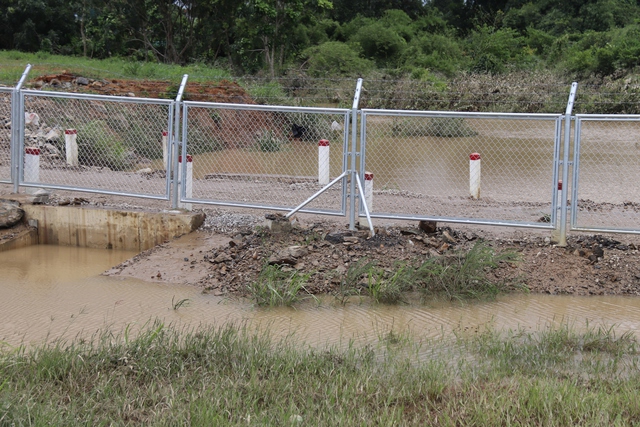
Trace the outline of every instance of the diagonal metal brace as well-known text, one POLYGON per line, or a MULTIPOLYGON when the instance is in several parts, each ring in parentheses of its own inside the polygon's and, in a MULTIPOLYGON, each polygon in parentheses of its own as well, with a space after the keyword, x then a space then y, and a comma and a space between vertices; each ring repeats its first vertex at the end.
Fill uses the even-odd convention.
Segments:
POLYGON ((298 211, 311 202, 338 182, 350 173, 350 171, 345 171, 339 176, 309 198, 301 204, 288 213, 284 218, 289 218, 298 211))
POLYGON ((371 234, 371 237, 374 237, 375 235, 374 227, 373 227, 369 211, 366 203, 366 199, 364 193, 363 186, 362 186, 359 174, 357 173, 358 172, 354 173, 356 180, 359 193, 362 204, 369 226, 371 234))

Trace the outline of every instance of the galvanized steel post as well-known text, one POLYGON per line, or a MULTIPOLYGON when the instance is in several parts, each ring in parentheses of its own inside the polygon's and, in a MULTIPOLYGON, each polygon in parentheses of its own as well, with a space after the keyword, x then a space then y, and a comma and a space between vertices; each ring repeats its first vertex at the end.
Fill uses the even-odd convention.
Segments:
POLYGON ((356 202, 356 196, 357 198, 356 189, 357 171, 356 164, 357 142, 357 132, 358 110, 363 78, 358 78, 353 102, 351 118, 352 146, 350 152, 351 157, 350 176, 350 211, 349 230, 355 230, 355 224, 357 213, 356 202))
POLYGON ((10 154, 11 152, 11 177, 14 188, 14 193, 19 193, 19 182, 21 168, 20 161, 23 157, 21 152, 24 138, 21 138, 21 134, 22 124, 24 120, 23 104, 20 96, 20 91, 31 69, 32 65, 28 64, 12 93, 12 104, 11 102, 12 116, 11 145, 10 154))
POLYGON ((172 139, 170 145, 172 148, 169 153, 169 158, 172 165, 171 171, 173 179, 172 192, 172 208, 174 209, 178 208, 179 192, 179 177, 178 152, 181 140, 178 136, 180 132, 181 103, 188 78, 187 74, 184 75, 175 100, 174 115, 174 126, 173 133, 169 135, 172 139))
MULTIPOLYGON (((562 183, 569 183, 569 160, 570 148, 571 126, 571 116, 577 90, 578 84, 577 82, 573 82, 569 96, 565 113, 565 126, 564 149, 564 153, 562 163, 562 183)), ((559 238, 558 246, 566 246, 567 244, 566 237, 567 209, 568 192, 565 188, 562 192, 560 211, 559 238)))

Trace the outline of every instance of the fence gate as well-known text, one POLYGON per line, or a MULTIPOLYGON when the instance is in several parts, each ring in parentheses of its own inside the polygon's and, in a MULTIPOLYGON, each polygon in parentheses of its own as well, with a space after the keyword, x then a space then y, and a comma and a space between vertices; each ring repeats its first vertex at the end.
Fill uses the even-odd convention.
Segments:
POLYGON ((556 206, 561 124, 562 115, 544 114, 513 114, 421 112, 362 109, 360 174, 373 175, 373 197, 371 217, 381 218, 425 220, 551 229, 556 227, 556 206))
POLYGON ((169 162, 170 151, 165 147, 172 142, 165 136, 172 133, 174 103, 170 100, 50 92, 23 90, 21 94, 21 104, 24 109, 25 120, 24 133, 20 140, 23 145, 20 149, 21 186, 36 188, 41 187, 169 200, 170 176, 166 166, 169 162))
MULTIPOLYGON (((349 109, 266 106, 185 101, 183 105, 182 148, 180 162, 188 167, 181 168, 181 203, 197 203, 279 210, 291 210, 341 174, 346 170, 349 109)), ((343 179, 307 206, 300 212, 344 215, 346 207, 346 178, 343 179)))
POLYGON ((10 88, 0 88, 0 183, 12 184, 12 135, 17 129, 16 119, 14 116, 15 112, 12 108, 12 99, 14 91, 10 88))
POLYGON ((640 158, 640 115, 585 115, 576 115, 574 161, 571 204, 571 230, 597 232, 640 233, 640 158))

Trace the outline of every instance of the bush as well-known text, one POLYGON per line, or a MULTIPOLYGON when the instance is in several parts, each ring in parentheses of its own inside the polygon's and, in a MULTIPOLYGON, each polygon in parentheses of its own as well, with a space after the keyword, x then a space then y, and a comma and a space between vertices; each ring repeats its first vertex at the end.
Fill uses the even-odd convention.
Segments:
POLYGON ((281 150, 282 145, 286 142, 276 136, 275 132, 270 130, 266 130, 261 132, 257 139, 257 145, 260 151, 265 152, 275 152, 281 150))
POLYGON ((125 170, 133 166, 133 152, 129 150, 123 140, 109 128, 105 121, 99 120, 95 120, 78 128, 78 148, 79 162, 84 165, 104 167, 108 167, 113 170, 125 170))
POLYGON ((352 41, 357 42, 362 48, 365 57, 373 60, 380 66, 384 66, 393 65, 393 62, 398 59, 406 47, 406 41, 396 32, 392 29, 386 27, 381 23, 373 23, 360 29, 352 39, 352 41))
POLYGON ((354 76, 361 75, 372 69, 374 65, 371 61, 361 58, 359 52, 345 43, 339 42, 327 42, 317 46, 312 47, 304 51, 303 56, 308 58, 307 63, 307 70, 308 74, 314 77, 320 77, 340 75, 341 76, 354 76))

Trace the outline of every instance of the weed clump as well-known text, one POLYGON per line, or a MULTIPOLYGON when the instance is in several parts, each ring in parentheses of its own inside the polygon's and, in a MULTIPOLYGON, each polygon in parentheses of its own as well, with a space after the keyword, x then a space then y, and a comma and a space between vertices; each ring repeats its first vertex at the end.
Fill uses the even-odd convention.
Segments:
POLYGON ((289 306, 299 300, 299 292, 305 289, 304 285, 306 284, 309 278, 310 274, 302 274, 297 271, 283 271, 281 267, 277 265, 266 265, 261 272, 257 280, 248 286, 248 291, 255 303, 260 306, 289 306))

